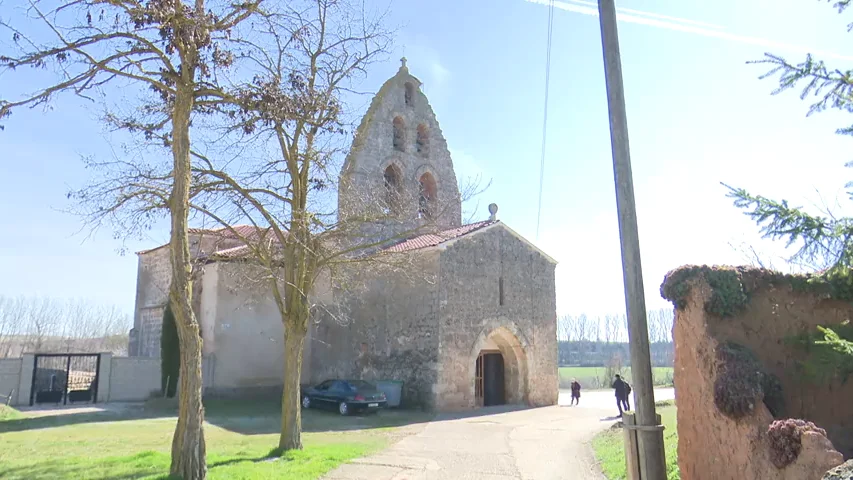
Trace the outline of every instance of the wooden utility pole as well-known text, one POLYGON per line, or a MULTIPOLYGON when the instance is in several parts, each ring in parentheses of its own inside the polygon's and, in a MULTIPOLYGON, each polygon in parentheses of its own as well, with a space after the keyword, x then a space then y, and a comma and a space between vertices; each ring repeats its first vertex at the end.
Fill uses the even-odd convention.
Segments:
POLYGON ((633 383, 636 401, 636 425, 630 427, 637 430, 641 480, 665 480, 666 476, 662 428, 658 424, 654 402, 653 384, 637 220, 631 166, 626 112, 615 6, 614 0, 599 0, 599 13, 608 102, 612 150, 622 258, 624 286, 629 329, 629 337, 633 383))

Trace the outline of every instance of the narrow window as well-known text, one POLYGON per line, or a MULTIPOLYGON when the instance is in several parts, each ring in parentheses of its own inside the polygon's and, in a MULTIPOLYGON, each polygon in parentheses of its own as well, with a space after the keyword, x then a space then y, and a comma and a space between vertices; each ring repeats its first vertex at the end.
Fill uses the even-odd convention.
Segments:
POLYGON ((405 82, 405 106, 413 106, 414 88, 413 84, 410 82, 405 82))
POLYGON ((502 306, 504 305, 504 282, 503 277, 499 277, 499 305, 502 306))
POLYGON ((419 182, 420 189, 419 194, 418 214, 419 218, 428 219, 433 219, 437 189, 435 180, 431 173, 427 172, 420 177, 419 182))
POLYGON ((398 211, 399 207, 402 185, 400 180, 401 175, 398 169, 395 165, 389 165, 385 170, 384 175, 385 197, 385 204, 387 213, 395 213, 398 211))
POLYGON ((398 116, 393 119, 393 145, 395 149, 401 151, 405 151, 405 125, 403 119, 398 116))
POLYGON ((417 133, 416 144, 417 152, 424 156, 428 156, 429 150, 429 135, 428 128, 423 124, 419 124, 417 128, 417 133))

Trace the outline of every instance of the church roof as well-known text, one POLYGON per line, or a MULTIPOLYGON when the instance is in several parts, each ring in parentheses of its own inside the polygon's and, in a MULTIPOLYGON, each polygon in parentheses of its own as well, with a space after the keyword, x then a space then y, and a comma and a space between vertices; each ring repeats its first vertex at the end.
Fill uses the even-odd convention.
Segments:
MULTIPOLYGON (((203 228, 188 228, 188 233, 193 236, 199 236, 203 237, 214 238, 220 241, 241 241, 243 237, 252 240, 258 238, 262 231, 264 232, 268 229, 249 225, 237 225, 230 228, 222 227, 209 229, 203 228)), ((220 248, 210 254, 223 254, 226 256, 236 256, 234 250, 242 247, 235 247, 232 245, 225 248, 220 248)), ((137 255, 143 255, 168 246, 169 242, 165 244, 149 249, 136 252, 137 255)))
POLYGON ((390 252, 406 252, 439 245, 464 236, 491 225, 498 223, 498 220, 487 220, 433 233, 419 235, 402 241, 383 250, 390 252))
POLYGON ((559 263, 554 258, 548 255, 528 240, 510 228, 504 223, 497 220, 488 220, 473 223, 435 233, 419 235, 405 240, 385 248, 383 251, 396 253, 414 251, 434 247, 438 247, 442 248, 446 244, 470 235, 474 235, 491 227, 498 227, 503 229, 540 254, 553 264, 559 263))

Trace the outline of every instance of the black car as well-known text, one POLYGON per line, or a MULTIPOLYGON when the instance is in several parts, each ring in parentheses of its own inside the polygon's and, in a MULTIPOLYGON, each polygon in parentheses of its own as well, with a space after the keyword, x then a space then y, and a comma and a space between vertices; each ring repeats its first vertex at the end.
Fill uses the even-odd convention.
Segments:
POLYGON ((373 384, 359 380, 327 380, 316 386, 305 389, 302 396, 302 408, 318 408, 335 409, 342 415, 347 415, 354 412, 361 411, 374 412, 387 406, 387 402, 385 394, 379 391, 373 384))

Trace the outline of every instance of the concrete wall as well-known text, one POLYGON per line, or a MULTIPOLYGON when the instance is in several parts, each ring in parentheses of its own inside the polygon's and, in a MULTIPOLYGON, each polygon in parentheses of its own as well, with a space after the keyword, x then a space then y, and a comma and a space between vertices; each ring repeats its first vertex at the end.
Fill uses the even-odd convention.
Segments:
POLYGON ((154 393, 160 392, 161 387, 160 372, 160 358, 144 358, 132 357, 128 358, 114 357, 111 364, 109 380, 109 389, 105 401, 141 401, 149 398, 154 393))
POLYGON ((434 253, 421 256, 412 270, 421 273, 382 271, 375 271, 351 282, 364 288, 338 292, 339 304, 328 309, 332 312, 320 311, 313 327, 310 360, 310 383, 330 378, 359 378, 367 380, 396 380, 404 382, 403 404, 433 408, 435 401, 433 387, 437 380, 436 368, 439 354, 437 313, 438 309, 438 288, 434 281, 426 281, 435 276, 439 257, 434 253))
POLYGON ((555 264, 500 223, 483 231, 451 243, 441 254, 439 283, 440 287, 440 356, 439 379, 436 393, 442 410, 474 407, 475 362, 479 351, 496 343, 504 357, 508 402, 525 403, 538 406, 556 404, 558 393, 555 280, 555 264), (504 299, 501 303, 501 278, 504 299))
MULTIPOLYGON (((97 402, 118 401, 143 401, 149 398, 153 391, 160 392, 160 359, 137 357, 114 357, 109 353, 103 353, 101 359, 97 402)), ((34 355, 26 354, 22 358, 0 359, 0 395, 8 395, 12 389, 16 390, 11 402, 12 406, 28 406, 30 399, 30 389, 33 377, 34 355)))
MULTIPOLYGON (((6 396, 12 395, 13 399, 11 403, 16 404, 18 396, 21 374, 22 362, 22 358, 7 358, 5 359, 0 359, 0 404, 6 401, 6 396)), ((31 371, 32 366, 29 367, 31 371)))

